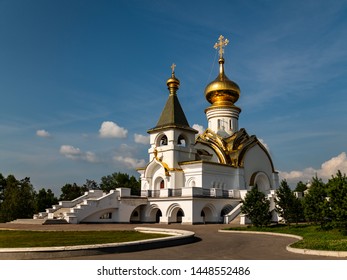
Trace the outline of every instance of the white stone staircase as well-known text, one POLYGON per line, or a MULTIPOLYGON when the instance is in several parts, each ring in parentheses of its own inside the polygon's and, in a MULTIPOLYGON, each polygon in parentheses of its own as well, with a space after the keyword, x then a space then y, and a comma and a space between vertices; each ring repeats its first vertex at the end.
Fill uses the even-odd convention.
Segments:
POLYGON ((48 220, 56 220, 65 219, 66 221, 66 215, 71 212, 73 208, 84 202, 85 200, 99 198, 104 196, 106 194, 102 192, 104 191, 98 190, 91 190, 87 192, 86 192, 81 196, 71 201, 60 201, 58 205, 53 205, 52 208, 46 209, 47 216, 42 213, 37 214, 39 215, 34 215, 34 219, 38 219, 42 218, 48 220))
POLYGON ((243 203, 240 202, 240 203, 235 206, 228 214, 224 215, 224 223, 227 224, 228 224, 235 220, 241 213, 241 208, 243 204, 243 203))
MULTIPOLYGON (((47 214, 47 217, 41 218, 45 224, 68 223, 75 224, 82 222, 129 222, 129 216, 136 207, 147 203, 147 198, 139 197, 132 197, 130 194, 130 189, 126 188, 116 188, 118 189, 112 190, 108 193, 104 193, 100 190, 91 190, 75 200, 69 201, 60 201, 58 205, 55 205, 51 208, 46 210, 47 214), (121 206, 126 211, 116 211, 121 206), (103 218, 104 214, 110 214, 108 218, 103 218)), ((41 214, 36 215, 36 219, 40 219, 41 214)))

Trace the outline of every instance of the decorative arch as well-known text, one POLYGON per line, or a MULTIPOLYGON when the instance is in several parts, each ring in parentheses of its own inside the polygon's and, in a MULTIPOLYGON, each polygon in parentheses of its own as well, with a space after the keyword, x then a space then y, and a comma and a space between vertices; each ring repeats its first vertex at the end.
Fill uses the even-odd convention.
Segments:
POLYGON ((168 138, 166 134, 165 133, 161 133, 159 134, 158 134, 155 140, 155 143, 157 147, 161 146, 165 146, 168 145, 168 138))
POLYGON ((181 207, 178 203, 172 203, 168 208, 166 212, 166 217, 168 218, 168 222, 171 223, 173 223, 178 222, 178 223, 182 222, 182 217, 186 216, 185 215, 184 212, 181 207))
POLYGON ((186 182, 186 187, 193 188, 191 187, 196 187, 196 181, 195 177, 193 177, 189 178, 186 182))
POLYGON ((212 223, 216 222, 217 215, 217 211, 214 205, 210 203, 207 203, 201 210, 200 215, 201 215, 203 219, 203 223, 212 223))
POLYGON ((162 216, 162 212, 158 205, 156 204, 152 204, 147 208, 145 213, 146 219, 147 220, 150 222, 154 222, 159 223, 160 221, 160 217, 162 216))
POLYGON ((137 206, 139 207, 136 207, 133 211, 130 216, 130 223, 138 223, 141 221, 141 217, 140 213, 141 215, 140 207, 142 206, 137 206))
POLYGON ((169 176, 169 169, 167 165, 161 161, 157 160, 159 159, 154 158, 147 166, 144 173, 144 177, 147 178, 152 178, 155 172, 156 173, 159 169, 160 171, 160 173, 164 176, 162 177, 169 176))
POLYGON ((269 179, 266 173, 262 172, 256 172, 252 174, 250 181, 250 186, 254 186, 253 187, 257 186, 259 191, 263 192, 264 193, 268 193, 271 189, 271 184, 269 179))
POLYGON ((229 213, 231 212, 234 207, 232 205, 228 204, 227 204, 221 209, 220 215, 223 216, 228 214, 229 213))
POLYGON ((183 147, 185 147, 189 146, 190 143, 189 142, 188 137, 184 134, 183 133, 179 135, 177 141, 177 145, 183 147))
POLYGON ((175 210, 177 211, 178 208, 182 208, 181 207, 178 203, 174 203, 172 204, 167 208, 166 215, 168 217, 170 217, 174 211, 175 210))
POLYGON ((206 146, 210 148, 216 155, 218 159, 219 163, 226 164, 231 164, 230 159, 228 156, 228 149, 227 144, 222 137, 215 133, 211 130, 208 127, 203 134, 199 135, 196 141, 196 142, 206 146))

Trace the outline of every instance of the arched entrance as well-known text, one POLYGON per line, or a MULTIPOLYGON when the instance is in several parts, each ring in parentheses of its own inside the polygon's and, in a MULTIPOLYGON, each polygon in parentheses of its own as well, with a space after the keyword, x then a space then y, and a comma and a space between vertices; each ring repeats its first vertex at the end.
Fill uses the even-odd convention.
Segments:
POLYGON ((184 216, 184 212, 179 204, 175 203, 168 207, 167 214, 168 222, 171 223, 182 223, 182 220, 185 215, 184 216))
POLYGON ((162 213, 160 209, 157 209, 155 216, 155 223, 160 223, 160 218, 162 215, 162 213))
POLYGON ((265 194, 269 193, 269 192, 271 189, 271 184, 269 179, 267 175, 263 172, 257 172, 252 175, 250 185, 255 187, 256 185, 258 189, 258 190, 264 193, 265 194))
POLYGON ((177 220, 176 218, 177 222, 178 223, 182 223, 182 217, 184 217, 184 214, 182 210, 180 210, 182 209, 178 210, 177 215, 177 220))
POLYGON ((141 219, 140 212, 141 214, 140 207, 141 206, 139 206, 135 208, 131 214, 130 219, 130 223, 140 223, 141 219))
POLYGON ((205 223, 214 223, 218 222, 217 219, 216 211, 215 207, 211 204, 206 204, 202 209, 200 214, 202 218, 202 222, 205 223))

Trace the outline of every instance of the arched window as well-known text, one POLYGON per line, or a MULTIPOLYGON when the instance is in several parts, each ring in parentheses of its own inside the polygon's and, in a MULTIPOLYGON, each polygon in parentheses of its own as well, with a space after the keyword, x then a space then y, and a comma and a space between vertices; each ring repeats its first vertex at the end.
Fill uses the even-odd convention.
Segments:
POLYGON ((168 145, 168 139, 166 135, 164 135, 160 138, 159 145, 159 146, 163 146, 168 145))
POLYGON ((165 185, 164 180, 161 180, 160 185, 160 189, 164 189, 165 185))
POLYGON ((178 145, 178 146, 185 147, 186 147, 187 143, 185 137, 182 135, 181 134, 178 138, 178 143, 177 141, 178 145))

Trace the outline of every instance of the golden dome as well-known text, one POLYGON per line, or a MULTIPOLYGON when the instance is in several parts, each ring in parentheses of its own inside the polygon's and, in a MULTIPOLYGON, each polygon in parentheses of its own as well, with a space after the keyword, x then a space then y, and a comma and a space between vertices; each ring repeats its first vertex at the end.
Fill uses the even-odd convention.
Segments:
POLYGON ((172 75, 171 76, 167 81, 167 85, 170 92, 170 94, 176 94, 176 92, 179 88, 180 84, 180 82, 175 76, 175 72, 174 72, 176 65, 173 63, 171 67, 172 71, 172 75))
POLYGON ((238 99, 240 95, 240 89, 238 85, 227 77, 224 72, 224 58, 220 57, 219 61, 220 67, 220 71, 218 77, 212 82, 207 85, 205 89, 205 96, 208 102, 216 106, 229 106, 234 104, 238 99))

